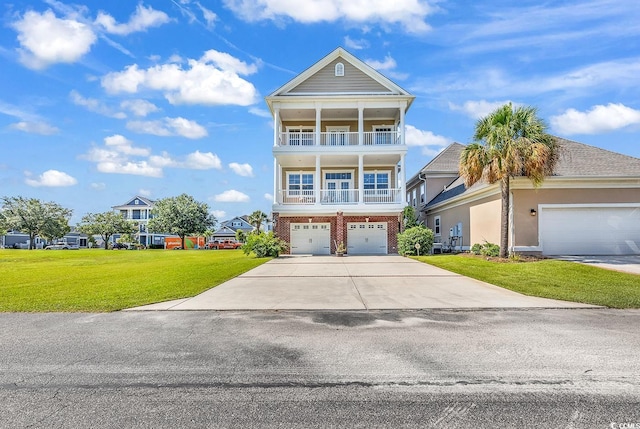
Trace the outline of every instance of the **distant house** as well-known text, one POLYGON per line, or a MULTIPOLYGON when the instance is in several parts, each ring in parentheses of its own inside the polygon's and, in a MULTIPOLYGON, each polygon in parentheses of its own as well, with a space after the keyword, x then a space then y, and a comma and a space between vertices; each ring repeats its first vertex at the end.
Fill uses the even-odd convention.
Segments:
MULTIPOLYGON (((509 242, 510 250, 520 253, 551 255, 611 255, 640 254, 640 159, 569 140, 558 138, 560 158, 554 174, 546 178, 542 186, 536 189, 528 178, 521 177, 513 179, 510 186, 511 196, 509 242)), ((476 243, 490 242, 498 244, 500 240, 501 200, 499 184, 477 183, 467 189, 458 174, 457 160, 463 146, 455 142, 429 163, 412 179, 413 189, 420 189, 423 180, 426 203, 416 202, 428 227, 434 231, 436 242, 465 251, 476 243)), ((408 192, 408 200, 413 204, 414 194, 412 190, 408 192)))
MULTIPOLYGON (((11 231, 5 235, 0 237, 0 248, 11 248, 28 249, 30 240, 29 235, 21 232, 11 231)), ((61 238, 54 242, 62 242, 82 248, 88 248, 88 235, 74 231, 71 231, 61 238)), ((46 240, 36 235, 35 240, 35 249, 43 249, 46 245, 50 243, 46 240)))
POLYGON ((236 230, 241 230, 248 233, 254 230, 254 227, 248 222, 248 218, 245 214, 244 216, 235 217, 235 218, 221 222, 219 229, 215 231, 210 240, 214 240, 236 239, 236 230))
MULTIPOLYGON (((137 230, 135 236, 139 243, 145 246, 157 245, 161 247, 164 243, 164 238, 175 235, 160 233, 152 233, 148 231, 148 223, 152 216, 152 210, 156 201, 140 196, 135 196, 122 205, 113 206, 112 209, 119 212, 123 218, 134 222, 137 230)), ((114 234, 110 239, 112 244, 116 242, 121 236, 121 234, 114 234)))

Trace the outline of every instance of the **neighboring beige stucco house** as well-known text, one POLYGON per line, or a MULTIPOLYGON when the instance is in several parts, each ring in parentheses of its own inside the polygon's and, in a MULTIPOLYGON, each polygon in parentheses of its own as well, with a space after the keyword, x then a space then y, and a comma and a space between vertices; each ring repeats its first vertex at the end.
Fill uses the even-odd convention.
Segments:
MULTIPOLYGON (((547 177, 542 186, 536 189, 527 178, 514 178, 511 183, 511 198, 509 242, 510 250, 519 253, 554 255, 607 255, 640 254, 640 159, 569 140, 557 138, 561 149, 559 162, 553 176, 547 177)), ((428 227, 434 230, 437 241, 461 250, 466 250, 476 243, 489 242, 500 243, 500 193, 499 184, 478 183, 466 189, 461 178, 457 176, 457 166, 450 161, 459 157, 462 145, 454 143, 422 169, 418 176, 426 179, 427 203, 419 206, 428 227), (431 199, 429 191, 443 186, 439 178, 445 178, 456 176, 431 199), (429 178, 435 171, 437 176, 429 178)))
POLYGON ((397 252, 396 238, 405 201, 405 158, 407 151, 405 140, 405 115, 415 97, 343 49, 338 48, 268 96, 266 100, 274 120, 273 153, 274 157, 273 226, 275 233, 289 244, 291 254, 329 254, 335 252, 336 245, 343 242, 349 254, 384 254, 397 252))

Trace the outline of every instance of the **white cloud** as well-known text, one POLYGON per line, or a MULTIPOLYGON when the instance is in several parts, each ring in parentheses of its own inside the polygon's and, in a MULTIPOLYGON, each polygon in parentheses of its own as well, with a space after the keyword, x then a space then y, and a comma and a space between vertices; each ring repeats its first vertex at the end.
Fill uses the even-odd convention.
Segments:
POLYGON ((583 112, 573 109, 566 110, 563 114, 557 116, 551 117, 550 121, 554 130, 560 134, 568 135, 577 134, 595 134, 612 131, 636 124, 640 124, 640 111, 626 106, 622 104, 609 103, 608 105, 597 105, 591 108, 589 111, 583 112))
POLYGON ((300 7, 299 0, 259 0, 255 1, 243 0, 224 0, 224 4, 242 19, 249 21, 290 19, 297 22, 306 23, 331 22, 342 20, 357 24, 369 24, 376 23, 384 26, 391 24, 397 25, 410 33, 423 33, 431 29, 425 21, 426 17, 435 11, 425 0, 355 0, 351 1, 319 0, 306 2, 304 7, 300 7))
POLYGON ((370 59, 364 60, 368 65, 380 72, 396 79, 402 80, 407 78, 409 74, 396 72, 395 69, 397 66, 396 60, 392 58, 391 55, 387 55, 383 61, 374 60, 370 59))
POLYGON ((103 173, 124 174, 138 175, 158 178, 163 176, 162 168, 152 166, 146 161, 134 161, 117 162, 106 161, 97 163, 97 170, 103 173))
POLYGON ((58 133, 59 129, 44 122, 21 121, 21 122, 14 123, 9 126, 12 129, 34 134, 47 135, 52 135, 58 133))
POLYGON ((140 156, 150 156, 150 150, 146 148, 142 148, 134 147, 133 142, 125 138, 124 136, 116 134, 112 136, 106 137, 104 140, 106 146, 111 147, 115 150, 123 154, 129 155, 140 156))
POLYGON ((345 47, 352 50, 359 50, 367 48, 370 46, 369 42, 365 39, 356 40, 352 39, 348 36, 345 36, 344 41, 345 47))
POLYGON ((217 220, 220 220, 226 217, 226 211, 222 210, 212 210, 211 213, 217 220))
POLYGON ((227 190, 220 194, 214 196, 214 201, 219 202, 249 202, 250 200, 249 196, 243 193, 236 190, 227 190))
POLYGON ((241 164, 233 162, 229 164, 229 168, 236 174, 240 176, 247 177, 252 177, 254 176, 253 171, 253 169, 251 165, 247 163, 241 164))
POLYGON ((210 152, 204 153, 197 151, 190 154, 186 156, 185 168, 196 169, 200 170, 211 169, 218 169, 218 170, 222 168, 221 160, 217 155, 210 152))
POLYGON ((94 23, 104 28, 108 33, 120 35, 127 35, 134 32, 146 31, 149 27, 157 27, 170 21, 168 15, 161 11, 155 10, 151 7, 146 7, 139 3, 136 10, 131 16, 128 23, 124 24, 118 24, 112 16, 100 11, 94 23))
POLYGON ((122 112, 115 112, 110 108, 105 105, 100 101, 96 99, 88 98, 83 97, 82 95, 75 90, 70 91, 70 98, 73 103, 77 105, 85 107, 88 110, 102 115, 119 119, 123 119, 126 118, 126 114, 122 112))
POLYGON ((193 121, 181 117, 173 118, 166 117, 162 120, 148 121, 131 121, 127 123, 126 128, 137 133, 154 135, 159 136, 180 136, 192 139, 198 139, 208 135, 206 128, 193 121))
POLYGON ((265 193, 264 196, 265 199, 269 201, 273 201, 273 195, 269 193, 265 193))
MULTIPOLYGON (((76 185, 78 183, 76 179, 66 173, 57 170, 48 170, 43 173, 36 179, 32 179, 28 177, 25 179, 25 183, 30 186, 37 187, 64 187, 76 185)), ((30 173, 26 172, 27 176, 30 176, 30 173)))
POLYGON ((457 105, 453 103, 449 103, 449 108, 453 111, 460 111, 466 114, 470 117, 474 119, 479 119, 486 116, 505 104, 509 103, 511 101, 497 101, 491 102, 484 100, 479 100, 475 101, 468 101, 461 105, 457 105))
POLYGON ((200 9, 206 22, 207 27, 209 28, 213 27, 218 18, 216 14, 212 11, 204 7, 198 2, 196 2, 197 5, 200 9))
POLYGON ((106 189, 106 184, 102 182, 92 182, 90 185, 91 188, 97 191, 101 191, 105 189, 106 189))
POLYGON ((140 69, 137 64, 130 65, 122 71, 110 73, 104 76, 101 82, 103 87, 110 93, 136 93, 142 89, 160 90, 171 104, 235 105, 248 106, 258 102, 258 92, 252 84, 239 76, 255 73, 257 69, 256 65, 243 62, 228 54, 209 49, 199 60, 188 59, 188 66, 185 70, 181 64, 173 62, 153 66, 147 69, 140 69))
POLYGON ((158 111, 160 109, 152 103, 142 99, 134 99, 132 100, 126 100, 120 103, 120 107, 127 110, 131 111, 136 116, 144 117, 151 113, 158 111))
POLYGON ((249 109, 249 113, 250 113, 257 116, 267 118, 272 118, 272 116, 268 110, 256 107, 250 107, 249 109))
POLYGON ((89 51, 96 40, 96 36, 90 28, 81 22, 71 19, 58 19, 50 9, 41 14, 34 11, 28 11, 17 21, 11 24, 18 34, 20 60, 27 68, 38 69, 43 69, 55 63, 74 63, 89 51))
POLYGON ((138 195, 140 195, 146 197, 150 197, 152 194, 151 190, 147 189, 144 189, 142 188, 138 190, 138 195))
POLYGON ((434 155, 440 152, 442 148, 450 144, 451 140, 445 137, 437 135, 430 131, 421 130, 411 125, 406 125, 406 130, 405 141, 408 146, 415 146, 422 147, 422 153, 425 155, 434 155))

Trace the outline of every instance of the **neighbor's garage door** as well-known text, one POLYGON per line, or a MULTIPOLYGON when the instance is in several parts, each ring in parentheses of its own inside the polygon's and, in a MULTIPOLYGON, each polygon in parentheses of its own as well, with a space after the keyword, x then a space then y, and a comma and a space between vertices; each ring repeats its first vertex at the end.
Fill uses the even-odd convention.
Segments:
POLYGON ((546 206, 540 208, 540 239, 543 253, 547 255, 611 255, 640 254, 640 206, 631 207, 627 206, 546 206))
POLYGON ((347 223, 347 254, 387 254, 387 222, 373 222, 369 223, 347 223))
POLYGON ((292 223, 290 227, 290 236, 291 254, 330 254, 330 223, 292 223))

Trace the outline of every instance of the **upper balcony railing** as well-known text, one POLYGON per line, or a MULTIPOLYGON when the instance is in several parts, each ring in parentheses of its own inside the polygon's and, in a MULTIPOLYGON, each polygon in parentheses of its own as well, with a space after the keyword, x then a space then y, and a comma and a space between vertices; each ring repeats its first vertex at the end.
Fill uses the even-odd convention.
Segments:
MULTIPOLYGON (((279 137, 278 146, 355 146, 360 145, 359 136, 359 132, 324 132, 320 133, 320 139, 318 142, 316 132, 282 132, 279 137)), ((362 141, 362 145, 366 145, 370 146, 377 145, 397 145, 401 144, 400 134, 396 131, 374 131, 372 132, 363 132, 362 141)))

